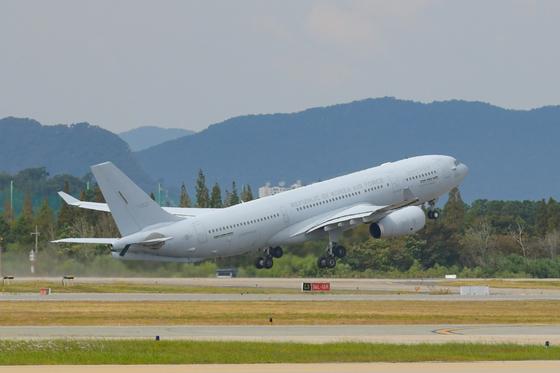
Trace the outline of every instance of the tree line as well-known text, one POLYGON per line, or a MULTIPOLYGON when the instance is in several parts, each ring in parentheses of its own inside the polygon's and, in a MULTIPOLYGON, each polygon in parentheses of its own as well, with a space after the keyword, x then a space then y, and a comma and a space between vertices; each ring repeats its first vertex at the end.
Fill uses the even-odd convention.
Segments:
MULTIPOLYGON (((105 203, 104 196, 90 173, 81 179, 68 175, 58 175, 50 178, 44 167, 24 170, 13 176, 0 172, 0 189, 3 200, 0 221, 0 247, 12 244, 16 247, 27 247, 35 240, 30 234, 36 227, 40 233, 39 241, 43 244, 56 238, 75 236, 76 237, 118 237, 118 232, 110 214, 71 207, 61 202, 57 192, 61 190, 69 194, 75 194, 79 191, 79 200, 105 203), (11 185, 15 185, 15 199, 11 195, 11 185)), ((199 170, 196 182, 194 202, 190 197, 185 182, 181 185, 178 203, 179 207, 223 208, 254 199, 251 186, 244 184, 239 192, 235 180, 223 194, 220 186, 216 181, 210 191, 206 183, 206 177, 203 171, 199 170)), ((158 202, 163 205, 172 205, 169 200, 158 202)), ((151 199, 156 200, 155 193, 150 192, 151 199)))
MULTIPOLYGON (((179 199, 179 207, 216 208, 220 208, 232 206, 244 202, 250 201, 254 199, 250 185, 243 185, 240 194, 238 191, 237 186, 235 181, 232 182, 231 189, 226 189, 224 194, 222 194, 222 190, 219 184, 215 182, 210 192, 206 184, 206 177, 202 170, 199 170, 195 186, 195 202, 194 205, 187 191, 187 187, 184 183, 181 185, 179 199)), ((151 198, 155 199, 153 193, 151 198)))
POLYGON ((478 200, 469 205, 463 202, 459 190, 454 188, 449 194, 447 202, 443 207, 440 220, 427 220, 425 228, 414 235, 391 239, 381 240, 367 239, 368 231, 362 228, 348 234, 347 241, 350 249, 347 261, 351 268, 358 270, 414 272, 423 271, 436 267, 447 268, 452 272, 464 272, 471 276, 511 276, 560 277, 560 203, 554 199, 534 201, 500 201, 478 200))
MULTIPOLYGON (((359 276, 419 276, 449 272, 461 273, 466 276, 515 276, 560 277, 560 203, 553 198, 535 201, 504 201, 476 200, 469 204, 464 202, 458 189, 450 191, 439 220, 427 220, 426 227, 414 235, 388 239, 375 240, 370 237, 367 224, 344 233, 343 240, 349 254, 333 270, 317 272, 315 259, 324 253, 326 241, 313 241, 286 248, 287 255, 278 261, 272 270, 256 272, 253 267, 255 253, 215 260, 214 266, 237 266, 245 275, 310 276, 322 275, 359 276)), ((0 173, 0 189, 4 198, 2 214, 0 218, 0 244, 6 254, 28 253, 32 246, 34 238, 31 234, 37 225, 39 233, 40 250, 58 259, 58 263, 88 264, 87 268, 101 256, 108 256, 109 251, 105 246, 51 245, 47 241, 65 237, 119 237, 118 231, 110 214, 71 207, 60 203, 56 191, 61 189, 86 201, 104 202, 102 192, 90 177, 81 178, 57 176, 51 178, 43 169, 26 170, 9 178, 0 173), (8 199, 8 189, 11 180, 15 180, 21 207, 12 209, 8 199)), ((251 188, 244 185, 239 191, 235 181, 225 189, 215 182, 209 189, 204 172, 200 170, 191 197, 185 184, 181 185, 177 203, 180 207, 217 208, 230 206, 253 199, 251 188)), ((184 273, 183 265, 161 264, 146 264, 141 268, 167 268, 170 275, 184 273)), ((140 264, 122 263, 123 268, 140 268, 140 264)), ((204 267, 191 267, 211 271, 213 267, 205 263, 204 267)))

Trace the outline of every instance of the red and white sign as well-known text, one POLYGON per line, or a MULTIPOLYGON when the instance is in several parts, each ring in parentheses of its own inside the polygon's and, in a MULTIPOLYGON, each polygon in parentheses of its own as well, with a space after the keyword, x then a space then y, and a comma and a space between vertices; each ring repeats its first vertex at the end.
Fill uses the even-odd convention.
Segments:
POLYGON ((302 291, 330 291, 330 283, 328 282, 314 282, 308 283, 310 282, 305 282, 303 283, 302 284, 302 291))
POLYGON ((330 283, 326 282, 315 282, 317 283, 312 283, 312 291, 330 291, 330 283))

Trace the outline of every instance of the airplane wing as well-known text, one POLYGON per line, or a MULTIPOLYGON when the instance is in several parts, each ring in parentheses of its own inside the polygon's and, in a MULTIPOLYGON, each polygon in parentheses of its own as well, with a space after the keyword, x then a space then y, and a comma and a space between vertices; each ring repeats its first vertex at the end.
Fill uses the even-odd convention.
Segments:
MULTIPOLYGON (((68 205, 75 206, 80 208, 98 211, 110 212, 109 206, 105 203, 89 202, 79 200, 68 194, 61 191, 57 193, 68 205)), ((170 214, 185 218, 199 216, 206 213, 212 212, 217 209, 209 208, 190 208, 168 207, 163 207, 161 208, 170 214)))
POLYGON ((328 231, 353 225, 360 223, 368 223, 378 221, 393 211, 408 206, 416 204, 419 201, 417 197, 412 199, 403 201, 395 204, 384 206, 377 206, 365 203, 359 204, 353 206, 313 222, 290 236, 294 237, 303 234, 309 234, 319 230, 328 231))

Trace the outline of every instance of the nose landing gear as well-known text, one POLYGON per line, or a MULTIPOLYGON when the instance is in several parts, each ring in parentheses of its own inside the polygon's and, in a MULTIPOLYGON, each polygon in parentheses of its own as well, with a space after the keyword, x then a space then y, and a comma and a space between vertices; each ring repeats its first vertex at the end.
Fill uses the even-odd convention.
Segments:
POLYGON ((435 220, 437 220, 440 216, 440 212, 436 209, 435 205, 436 201, 434 200, 428 202, 428 208, 427 215, 428 219, 435 220))
POLYGON ((428 211, 427 213, 428 219, 436 220, 438 219, 440 215, 439 211, 435 210, 433 211, 428 211))

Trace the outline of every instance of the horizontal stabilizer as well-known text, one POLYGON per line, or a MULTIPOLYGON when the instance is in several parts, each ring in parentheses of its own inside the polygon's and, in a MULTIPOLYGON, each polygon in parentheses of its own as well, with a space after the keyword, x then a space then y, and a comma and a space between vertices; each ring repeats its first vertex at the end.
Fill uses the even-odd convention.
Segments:
POLYGON ((89 244, 103 244, 112 245, 119 239, 117 238, 64 238, 66 239, 61 239, 53 241, 50 242, 55 243, 68 243, 89 244))
POLYGON ((83 201, 79 200, 68 194, 64 192, 60 191, 58 193, 61 198, 69 205, 91 210, 110 212, 108 205, 106 203, 90 202, 83 201))
MULTIPOLYGON (((111 212, 107 204, 107 203, 92 202, 84 201, 79 200, 72 196, 62 191, 58 192, 60 197, 64 200, 66 204, 80 208, 84 209, 107 212, 111 212)), ((183 218, 188 218, 198 216, 218 210, 215 208, 192 208, 170 207, 162 207, 163 210, 173 215, 183 218)))

